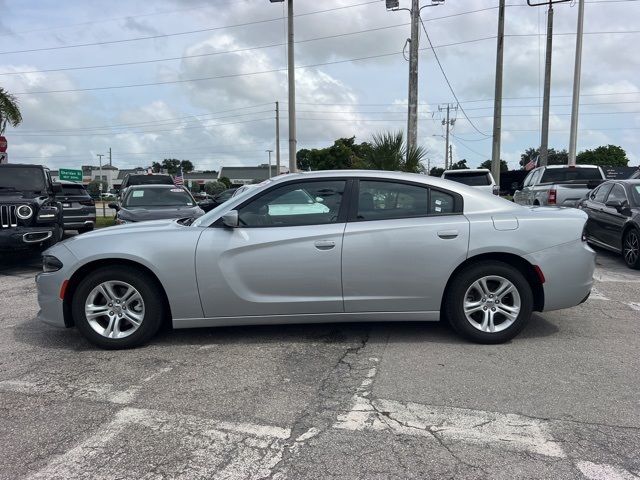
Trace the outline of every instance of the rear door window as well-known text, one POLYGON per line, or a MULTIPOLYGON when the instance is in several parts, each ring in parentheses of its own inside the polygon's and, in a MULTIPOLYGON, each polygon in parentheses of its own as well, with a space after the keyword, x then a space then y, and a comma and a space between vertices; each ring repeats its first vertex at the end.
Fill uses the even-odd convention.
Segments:
POLYGON ((611 189, 613 185, 614 184, 606 184, 599 187, 592 193, 591 197, 592 201, 599 203, 604 203, 604 200, 611 189))
POLYGON ((62 192, 63 196, 89 196, 87 192, 83 186, 79 185, 68 185, 62 184, 62 192))

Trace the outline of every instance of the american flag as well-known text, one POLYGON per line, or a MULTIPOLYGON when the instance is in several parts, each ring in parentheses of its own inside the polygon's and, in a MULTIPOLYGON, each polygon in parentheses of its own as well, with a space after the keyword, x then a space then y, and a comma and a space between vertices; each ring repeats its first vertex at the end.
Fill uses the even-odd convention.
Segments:
POLYGON ((539 156, 536 156, 535 158, 531 160, 524 166, 525 170, 529 171, 536 167, 537 167, 539 158, 539 156))
POLYGON ((174 184, 181 187, 184 186, 184 180, 183 171, 181 167, 180 170, 178 174, 174 177, 174 184))

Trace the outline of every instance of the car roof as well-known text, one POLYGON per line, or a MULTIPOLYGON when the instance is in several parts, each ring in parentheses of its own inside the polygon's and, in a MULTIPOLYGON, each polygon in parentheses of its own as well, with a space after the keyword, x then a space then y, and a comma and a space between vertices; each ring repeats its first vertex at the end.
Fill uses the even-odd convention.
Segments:
POLYGON ((22 164, 10 163, 6 163, 4 164, 0 164, 0 168, 14 168, 18 167, 22 168, 26 167, 33 168, 41 169, 45 169, 47 168, 42 165, 36 164, 22 164))
POLYGON ((177 189, 175 188, 186 190, 183 186, 170 185, 166 184, 144 184, 140 185, 133 185, 129 187, 127 187, 127 190, 152 189, 177 189))
POLYGON ((84 185, 81 183, 76 182, 67 180, 60 180, 56 183, 59 183, 63 185, 72 185, 79 186, 84 188, 84 185))
POLYGON ((547 165, 546 168, 549 169, 554 169, 573 168, 598 168, 600 167, 596 165, 580 164, 579 164, 571 166, 567 165, 547 165))

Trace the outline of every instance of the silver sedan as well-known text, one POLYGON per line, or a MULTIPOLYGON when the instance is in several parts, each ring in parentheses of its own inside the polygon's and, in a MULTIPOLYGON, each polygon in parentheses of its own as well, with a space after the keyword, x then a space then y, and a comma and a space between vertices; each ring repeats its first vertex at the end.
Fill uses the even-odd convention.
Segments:
POLYGON ((547 311, 575 306, 589 297, 596 257, 582 237, 587 215, 576 209, 520 206, 461 184, 429 176, 377 171, 327 171, 279 176, 244 192, 197 219, 162 220, 112 227, 71 238, 48 249, 43 256, 43 273, 37 275, 39 319, 54 326, 78 328, 87 339, 104 348, 129 348, 149 341, 165 321, 176 328, 317 322, 394 321, 436 321, 445 318, 462 336, 480 343, 499 343, 511 339, 524 327, 534 311, 547 311))

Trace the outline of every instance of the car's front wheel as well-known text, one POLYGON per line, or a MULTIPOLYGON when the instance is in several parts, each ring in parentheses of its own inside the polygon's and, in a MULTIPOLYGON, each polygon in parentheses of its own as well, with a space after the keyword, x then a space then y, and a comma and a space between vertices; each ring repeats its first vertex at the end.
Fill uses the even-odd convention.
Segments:
POLYGON ((519 270, 506 263, 495 261, 488 261, 472 265, 459 272, 450 284, 445 303, 446 315, 453 328, 460 334, 473 341, 480 343, 501 343, 509 340, 519 333, 531 316, 533 305, 533 296, 530 285, 519 270))
POLYGON ((72 311, 75 325, 88 340, 103 348, 118 349, 135 347, 145 343, 156 334, 163 321, 164 315, 163 302, 157 291, 158 287, 157 282, 147 274, 137 269, 116 266, 97 269, 88 275, 79 283, 72 300, 72 311))
POLYGON ((623 241, 623 257, 628 267, 635 269, 640 269, 640 233, 636 228, 632 228, 626 232, 623 241))

